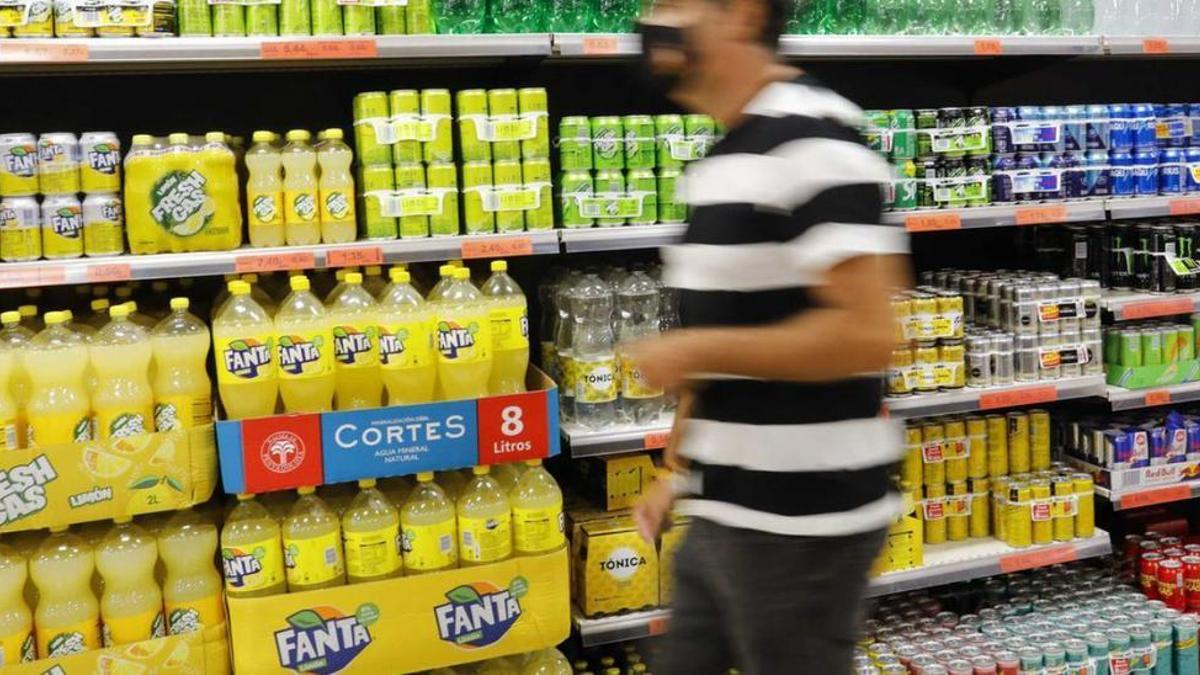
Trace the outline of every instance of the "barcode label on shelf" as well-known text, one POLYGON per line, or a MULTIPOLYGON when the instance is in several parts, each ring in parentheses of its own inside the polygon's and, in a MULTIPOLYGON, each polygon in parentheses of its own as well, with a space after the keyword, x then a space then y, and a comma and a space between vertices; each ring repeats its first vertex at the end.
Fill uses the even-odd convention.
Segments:
POLYGON ((1192 312, 1195 308, 1195 300, 1187 297, 1174 297, 1128 303, 1119 309, 1119 318, 1123 320, 1131 320, 1188 313, 1192 312))
POLYGON ((313 252, 296 252, 280 254, 255 254, 238 256, 235 260, 235 272, 240 273, 254 273, 300 269, 310 269, 315 267, 315 256, 313 252))
POLYGON ((61 43, 57 40, 44 42, 12 40, 0 43, 0 62, 53 62, 57 63, 76 62, 86 62, 89 58, 89 47, 85 44, 79 44, 61 43))
POLYGON ((643 447, 647 450, 665 448, 669 441, 670 431, 656 431, 645 434, 643 447))
POLYGON ((584 55, 610 55, 618 53, 618 40, 616 36, 596 35, 584 36, 582 40, 582 50, 584 55))
POLYGON ((1003 51, 1001 40, 994 38, 982 38, 974 40, 974 54, 981 56, 988 56, 1001 55, 1003 51))

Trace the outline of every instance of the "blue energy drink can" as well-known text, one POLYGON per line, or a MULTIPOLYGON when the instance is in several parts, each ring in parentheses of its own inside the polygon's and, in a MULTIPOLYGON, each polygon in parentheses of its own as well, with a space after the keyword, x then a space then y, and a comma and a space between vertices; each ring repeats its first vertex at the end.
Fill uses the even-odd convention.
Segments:
POLYGON ((1092 150, 1107 150, 1109 146, 1110 135, 1109 128, 1109 107, 1105 105, 1087 105, 1086 148, 1092 150))
POLYGON ((1157 148, 1157 141, 1154 105, 1146 103, 1140 103, 1132 105, 1131 110, 1133 121, 1133 148, 1138 149, 1157 148))
POLYGON ((1147 148, 1143 147, 1135 151, 1133 158, 1134 195, 1149 196, 1158 194, 1159 173, 1158 169, 1159 153, 1158 149, 1154 146, 1147 148))
POLYGON ((1086 175, 1082 153, 1074 152, 1069 152, 1061 155, 1061 164, 1063 171, 1061 177, 1061 187, 1062 197, 1069 200, 1078 200, 1087 196, 1085 187, 1086 175))
POLYGON ((1063 107, 1059 106, 1043 106, 1040 115, 1042 121, 1058 125, 1057 141, 1048 143, 1043 143, 1039 144, 1039 150, 1043 152, 1053 152, 1060 153, 1065 150, 1065 111, 1063 107))
POLYGON ((1135 187, 1133 169, 1134 160, 1132 154, 1127 151, 1109 151, 1110 178, 1110 196, 1115 197, 1132 197, 1135 193, 1135 187))
POLYGON ((1169 147, 1161 150, 1159 154, 1159 194, 1168 195, 1176 195, 1183 192, 1183 153, 1179 148, 1169 147))
POLYGON ((1085 196, 1090 197, 1107 197, 1110 193, 1109 153, 1104 150, 1090 150, 1084 155, 1085 177, 1085 196))
POLYGON ((1012 141, 1012 129, 1007 125, 1017 119, 1016 110, 1010 107, 993 107, 990 111, 992 146, 993 151, 998 154, 1008 154, 1016 151, 1012 141))
POLYGON ((1109 107, 1109 146, 1110 152, 1132 152, 1134 143, 1134 127, 1132 108, 1127 104, 1113 104, 1109 107))
POLYGON ((1010 203, 1015 201, 1013 190, 1013 176, 1007 172, 1015 170, 1017 165, 1015 156, 1010 154, 998 154, 992 156, 992 198, 995 203, 1010 203))
POLYGON ((1183 156, 1185 165, 1183 169, 1184 187, 1185 191, 1189 193, 1200 192, 1200 181, 1192 170, 1191 165, 1197 165, 1197 169, 1200 169, 1200 147, 1188 147, 1183 152, 1183 156))
POLYGON ((1084 151, 1087 147, 1087 126, 1086 122, 1088 118, 1087 107, 1082 105, 1072 105, 1063 107, 1064 124, 1062 129, 1063 147, 1065 151, 1084 151))

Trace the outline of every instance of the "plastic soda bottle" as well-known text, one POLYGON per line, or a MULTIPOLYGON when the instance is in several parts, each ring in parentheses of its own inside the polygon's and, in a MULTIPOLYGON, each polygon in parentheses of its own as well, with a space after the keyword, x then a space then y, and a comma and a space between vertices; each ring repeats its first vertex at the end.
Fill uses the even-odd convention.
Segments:
POLYGON ((360 491, 341 518, 348 580, 351 584, 399 576, 402 572, 400 517, 397 509, 377 487, 374 478, 358 481, 360 491))
POLYGON ((207 326, 188 311, 190 303, 186 297, 175 297, 170 300, 171 313, 159 322, 150 334, 155 364, 155 374, 153 383, 155 427, 159 432, 182 428, 189 428, 211 424, 212 418, 211 383, 205 366, 210 344, 210 336, 207 326))
POLYGON ((492 366, 492 348, 491 325, 486 301, 470 280, 470 271, 464 267, 454 270, 454 280, 436 302, 435 311, 437 320, 438 378, 443 398, 447 400, 478 398, 488 396, 488 383, 492 366))
POLYGON ((506 495, 510 495, 510 500, 512 491, 516 486, 522 474, 514 463, 501 463, 503 464, 492 465, 490 472, 491 477, 498 482, 502 490, 506 495))
POLYGON ((276 338, 280 380, 279 387, 287 413, 330 411, 335 387, 333 336, 325 308, 311 291, 309 279, 301 274, 290 278, 291 292, 281 305, 275 317, 276 338))
POLYGON ((267 247, 284 246, 285 240, 283 197, 283 184, 281 176, 281 153, 273 144, 275 135, 272 131, 254 131, 252 136, 253 144, 246 153, 244 160, 248 173, 246 188, 246 197, 250 246, 267 247))
POLYGON ((154 397, 148 380, 148 371, 152 354, 149 348, 149 335, 145 329, 129 320, 129 307, 123 304, 109 308, 110 322, 96 336, 91 345, 91 362, 97 377, 97 386, 93 394, 97 439, 125 438, 153 431, 153 415, 154 397))
POLYGON ((572 675, 573 671, 569 660, 558 650, 554 648, 548 648, 540 651, 531 653, 522 670, 520 675, 572 675))
POLYGON ((571 298, 575 323, 571 352, 574 369, 574 420, 585 428, 598 429, 614 424, 617 393, 617 367, 611 319, 613 308, 612 294, 607 284, 596 274, 587 274, 571 298))
POLYGON ((321 237, 320 219, 318 203, 318 182, 316 176, 317 154, 309 142, 311 136, 307 130, 291 130, 286 133, 287 142, 282 151, 282 163, 284 170, 284 218, 287 245, 311 245, 320 243, 321 237))
POLYGON ((387 288, 380 299, 378 317, 380 362, 383 382, 386 386, 389 406, 429 402, 433 397, 438 362, 433 349, 432 316, 427 305, 415 288, 410 284, 410 276, 406 270, 394 268, 389 273, 392 282, 387 288))
POLYGON ((357 234, 355 211, 355 188, 351 170, 353 153, 343 140, 343 130, 336 128, 325 130, 326 138, 317 151, 317 157, 320 168, 319 186, 322 239, 323 243, 341 243, 355 241, 357 234))
POLYGON ((658 335, 660 326, 660 290, 657 282, 643 271, 635 269, 619 286, 617 292, 618 317, 617 322, 618 355, 620 370, 620 414, 624 421, 641 426, 656 422, 662 409, 664 393, 662 389, 649 386, 637 364, 631 359, 625 357, 624 351, 631 343, 658 335))
POLYGON ((242 213, 237 168, 237 157, 227 141, 227 135, 219 131, 210 131, 205 134, 205 142, 198 154, 199 158, 208 178, 215 211, 212 223, 208 228, 211 233, 220 231, 225 233, 219 246, 214 243, 214 248, 231 249, 241 245, 242 221, 242 213))
POLYGON ((218 542, 218 533, 215 525, 189 509, 185 509, 172 516, 158 535, 158 550, 166 569, 162 590, 169 635, 175 635, 199 631, 211 626, 219 625, 225 618, 221 579, 213 564, 218 542))
POLYGON ((254 273, 242 274, 241 279, 251 285, 251 296, 269 315, 274 316, 277 310, 277 304, 270 294, 267 293, 259 282, 259 276, 254 273))
POLYGON ((343 585, 346 581, 339 519, 320 497, 315 494, 315 488, 307 486, 297 489, 298 498, 291 508, 283 524, 283 541, 288 587, 291 592, 296 592, 343 585))
POLYGON ((464 566, 489 564, 511 558, 513 551, 512 515, 509 500, 496 480, 489 476, 489 466, 477 466, 472 469, 474 477, 467 485, 458 499, 457 506, 460 552, 464 566))
MULTIPOLYGON (((0 451, 17 449, 21 447, 18 431, 21 416, 16 395, 15 379, 14 375, 17 368, 17 361, 20 356, 19 347, 0 337, 0 451)), ((15 330, 20 315, 15 312, 6 312, 15 330), (11 314, 18 314, 14 318, 11 314)))
POLYGON ((491 395, 525 392, 525 377, 529 361, 529 344, 528 313, 526 299, 518 284, 507 273, 507 261, 498 260, 491 263, 492 276, 482 286, 481 293, 488 299, 493 345, 493 360, 488 389, 491 395))
POLYGON ((280 525, 251 494, 237 494, 237 505, 225 520, 221 535, 221 556, 225 581, 225 592, 231 597, 258 597, 284 593, 287 589, 285 581, 284 558, 282 553, 280 525))
POLYGON ((483 662, 476 667, 475 675, 521 675, 520 671, 512 661, 505 657, 497 657, 483 662))
MULTIPOLYGON (((25 365, 25 350, 34 336, 33 332, 21 325, 20 312, 11 310, 0 313, 0 342, 12 355, 12 370, 9 387, 15 406, 15 427, 17 439, 17 447, 25 447, 27 443, 27 408, 32 384, 25 365)), ((6 433, 4 437, 6 442, 8 437, 6 433)))
MULTIPOLYGON (((364 274, 363 287, 377 299, 381 299, 388 284, 388 280, 384 278, 382 267, 378 265, 374 265, 365 267, 364 274)), ((404 270, 403 266, 395 269, 404 270)))
POLYGON ((336 408, 339 410, 380 407, 383 386, 381 377, 377 302, 362 286, 362 275, 356 271, 346 274, 346 288, 332 300, 327 308, 333 322, 332 333, 335 352, 336 408))
POLYGON ((565 545, 562 492, 554 478, 544 468, 540 459, 527 461, 528 469, 522 474, 516 486, 509 495, 512 504, 513 516, 514 547, 517 555, 537 555, 558 549, 565 545))
POLYGON ((30 559, 30 575, 39 594, 39 598, 34 615, 36 630, 37 653, 43 658, 65 656, 101 648, 99 604, 90 586, 95 567, 93 549, 82 538, 67 531, 66 527, 53 527, 30 559))
POLYGON ((26 559, 16 549, 0 543, 0 666, 17 664, 36 660, 32 620, 32 614, 24 596, 28 571, 26 559))
POLYGON ((454 270, 459 266, 452 263, 439 266, 439 279, 429 291, 426 298, 428 302, 434 302, 440 299, 446 290, 454 282, 454 270))
POLYGON ((438 484, 434 482, 434 474, 430 472, 417 473, 417 483, 401 509, 402 545, 404 566, 410 576, 454 568, 458 566, 456 507, 438 484))
POLYGON ((29 373, 38 373, 37 377, 31 379, 31 390, 28 408, 29 444, 44 447, 57 444, 85 442, 92 439, 91 401, 83 378, 89 363, 88 348, 66 327, 67 315, 63 312, 48 312, 45 317, 47 327, 31 341, 24 355, 25 365, 29 373))
POLYGON ((268 416, 274 412, 277 391, 279 387, 275 350, 274 323, 263 307, 252 299, 250 284, 236 279, 228 284, 231 297, 213 320, 213 335, 218 387, 227 418, 231 420, 268 416))
POLYGON ((114 519, 114 525, 95 549, 96 567, 105 583, 100 605, 105 646, 113 646, 166 636, 166 627, 164 619, 162 594, 153 574, 158 555, 156 539, 131 521, 129 516, 114 519))

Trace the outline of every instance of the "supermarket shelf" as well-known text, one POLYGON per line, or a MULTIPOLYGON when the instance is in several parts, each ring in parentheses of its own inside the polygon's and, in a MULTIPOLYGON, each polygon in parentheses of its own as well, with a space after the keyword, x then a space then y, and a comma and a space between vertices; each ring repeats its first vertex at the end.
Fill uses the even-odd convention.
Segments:
POLYGON ((1105 203, 1102 199, 1089 201, 1019 205, 1011 204, 959 209, 925 209, 913 211, 886 212, 883 219, 885 223, 903 225, 912 232, 1001 227, 1039 223, 1053 223, 1105 220, 1105 203))
POLYGON ((1020 36, 808 36, 792 35, 781 37, 780 52, 786 56, 860 57, 985 56, 1018 55, 1081 55, 1102 53, 1102 42, 1100 36, 1054 37, 1020 36))
POLYGON ((1192 202, 1196 200, 1184 197, 1134 197, 1136 198, 1112 199, 1105 200, 1105 208, 1113 219, 1133 219, 1157 217, 1161 217, 1179 214, 1178 210, 1173 214, 1172 203, 1178 203, 1182 201, 1192 202))
POLYGON ((1161 56, 1165 54, 1191 54, 1200 53, 1200 38, 1193 36, 1154 37, 1150 36, 1105 36, 1103 40, 1106 53, 1116 55, 1146 55, 1161 56))
POLYGON ((625 427, 596 431, 585 430, 569 423, 562 423, 561 428, 562 435, 569 448, 570 455, 575 458, 594 457, 634 452, 664 447, 673 423, 672 416, 664 416, 659 423, 650 427, 625 427))
POLYGON ((568 253, 653 248, 678 242, 682 237, 688 225, 682 223, 671 224, 644 225, 604 228, 566 229, 559 230, 560 236, 564 251, 568 253))
POLYGON ((1129 410, 1161 405, 1200 401, 1200 382, 1186 382, 1179 384, 1169 385, 1157 388, 1132 390, 1120 387, 1108 386, 1106 395, 1113 411, 1129 410))
POLYGON ((966 388, 956 391, 917 395, 900 398, 885 398, 884 404, 891 416, 907 418, 941 415, 1046 403, 1055 401, 1106 395, 1106 386, 1104 376, 1096 375, 1061 380, 1031 383, 1022 383, 1004 387, 978 388, 966 388))
POLYGON ((606 34, 556 33, 552 35, 555 55, 567 57, 628 57, 638 55, 641 49, 641 36, 634 34, 606 34))
POLYGON ((670 609, 658 609, 593 619, 585 618, 576 607, 572 607, 573 623, 581 638, 582 646, 586 648, 606 644, 644 638, 664 634, 670 615, 670 609))
POLYGON ((1114 321, 1133 320, 1190 313, 1195 312, 1200 302, 1200 292, 1176 294, 1161 294, 1126 292, 1106 292, 1101 301, 1101 308, 1112 314, 1114 321))
POLYGON ((1136 489, 1124 489, 1117 492, 1099 485, 1094 488, 1096 495, 1109 501, 1114 511, 1128 510, 1150 506, 1189 500, 1200 496, 1200 481, 1194 480, 1171 485, 1157 486, 1136 489))

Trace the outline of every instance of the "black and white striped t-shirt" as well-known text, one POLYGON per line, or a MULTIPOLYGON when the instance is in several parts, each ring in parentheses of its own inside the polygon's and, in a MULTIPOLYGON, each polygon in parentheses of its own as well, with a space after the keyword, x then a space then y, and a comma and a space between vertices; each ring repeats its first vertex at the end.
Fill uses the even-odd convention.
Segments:
MULTIPOLYGON (((817 306, 809 290, 835 265, 860 255, 908 253, 907 235, 902 228, 881 225, 881 183, 888 179, 888 165, 864 145, 855 128, 861 126, 862 110, 806 75, 796 80, 770 84, 745 108, 743 120, 701 161, 687 167, 680 194, 693 207, 684 243, 664 249, 664 284, 680 289, 680 314, 682 326, 749 326, 780 321, 817 306)), ((838 536, 882 528, 895 517, 899 499, 888 490, 887 474, 901 447, 899 424, 880 418, 881 386, 878 374, 824 383, 799 383, 741 378, 714 374, 703 374, 694 410, 682 437, 680 453, 692 461, 692 498, 680 501, 682 512, 729 526, 789 535, 838 536)), ((833 354, 796 354, 787 358, 839 358, 833 354)))

